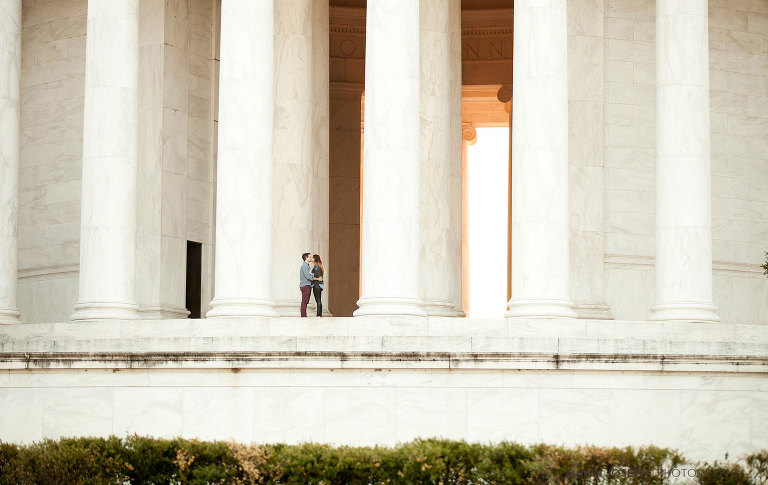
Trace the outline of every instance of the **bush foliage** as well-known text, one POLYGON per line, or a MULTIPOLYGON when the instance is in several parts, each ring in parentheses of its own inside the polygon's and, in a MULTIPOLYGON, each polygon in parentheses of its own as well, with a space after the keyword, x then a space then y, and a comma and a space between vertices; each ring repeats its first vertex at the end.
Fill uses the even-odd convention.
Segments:
MULTIPOLYGON (((5 484, 361 484, 559 484, 576 485, 599 484, 657 484, 680 483, 679 475, 670 474, 686 461, 675 451, 657 447, 623 448, 581 447, 567 448, 541 444, 528 447, 513 443, 478 444, 438 439, 418 440, 393 447, 341 447, 312 443, 297 445, 252 445, 179 439, 168 440, 131 436, 127 438, 66 438, 23 445, 0 443, 0 483, 5 484)), ((715 484, 768 484, 768 451, 748 456, 742 463, 697 464, 695 477, 683 483, 715 484)))
POLYGON ((767 277, 768 275, 768 252, 766 252, 766 260, 762 267, 764 269, 764 273, 767 277))

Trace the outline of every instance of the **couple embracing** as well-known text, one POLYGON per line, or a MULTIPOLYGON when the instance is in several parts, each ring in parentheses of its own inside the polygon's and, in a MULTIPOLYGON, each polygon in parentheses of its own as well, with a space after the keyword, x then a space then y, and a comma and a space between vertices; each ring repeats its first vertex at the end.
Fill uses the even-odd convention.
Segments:
POLYGON ((308 253, 303 253, 302 256, 303 263, 300 269, 300 288, 302 297, 300 309, 300 313, 301 317, 307 317, 307 307, 310 297, 310 293, 314 293, 314 297, 317 305, 317 316, 322 318, 322 308, 321 295, 324 288, 323 278, 325 273, 324 267, 320 255, 308 253))

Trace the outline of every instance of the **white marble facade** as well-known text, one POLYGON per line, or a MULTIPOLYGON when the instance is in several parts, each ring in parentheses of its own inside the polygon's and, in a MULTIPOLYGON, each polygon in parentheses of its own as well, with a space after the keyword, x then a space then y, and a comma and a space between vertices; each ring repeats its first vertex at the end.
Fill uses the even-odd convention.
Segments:
MULTIPOLYGON (((569 294, 577 315, 591 318, 652 319, 651 307, 659 302, 655 266, 656 222, 655 66, 656 12, 655 1, 626 2, 568 2, 569 192, 570 222, 569 294)), ((213 295, 215 166, 218 119, 218 39, 220 12, 217 1, 140 1, 138 197, 136 284, 135 298, 143 319, 184 317, 184 241, 193 240, 204 243, 203 299, 205 312, 213 295)), ((15 290, 3 290, 9 306, 17 306, 25 322, 58 321, 69 319, 79 298, 80 225, 87 2, 83 0, 59 6, 50 1, 23 1, 18 197, 8 188, 9 200, 18 200, 16 263, 18 278, 15 290)), ((721 321, 758 324, 768 321, 767 284, 757 268, 766 243, 766 217, 761 179, 767 151, 764 141, 765 85, 764 14, 759 3, 708 2, 711 182, 712 302, 721 321)), ((308 245, 331 254, 322 209, 335 197, 332 189, 329 194, 313 194, 299 205, 316 227, 306 230, 307 241, 290 246, 308 245)), ((362 64, 345 51, 359 36, 330 44, 331 79, 339 79, 337 61, 344 60, 344 86, 362 82, 362 64)), ((322 154, 328 149, 318 145, 312 152, 313 185, 323 191, 328 170, 322 154)), ((472 57, 477 46, 471 42, 464 46, 464 82, 485 82, 472 57)), ((350 8, 335 7, 332 32, 351 31, 350 8)), ((275 300, 289 298, 293 278, 277 278, 275 300)), ((346 280, 356 274, 347 262, 339 261, 339 286, 357 284, 346 280)), ((318 90, 312 85, 312 120, 326 119, 317 106, 318 90)), ((322 70, 324 54, 315 53, 320 42, 312 42, 313 67, 322 70)), ((322 143, 323 121, 311 128, 313 143, 322 143)), ((274 260, 282 268, 297 257, 287 254, 274 260)), ((293 224, 283 208, 277 224, 293 224)), ((350 194, 332 182, 338 196, 350 194)), ((298 9, 298 5, 280 2, 281 8, 298 9)), ((436 58, 429 55, 422 68, 436 58)), ((284 164, 274 160, 279 173, 284 164)))
POLYGON ((718 324, 701 333, 696 322, 622 322, 598 320, 469 319, 470 326, 456 317, 366 318, 329 318, 324 321, 283 316, 271 319, 145 320, 0 326, 3 360, 0 364, 0 435, 4 441, 29 441, 81 434, 92 436, 138 434, 265 443, 314 441, 356 445, 392 444, 416 438, 436 436, 480 442, 508 440, 531 444, 543 442, 566 445, 637 446, 651 444, 676 448, 692 460, 715 460, 727 453, 732 457, 768 447, 768 333, 766 326, 718 324), (47 352, 54 347, 67 355, 47 352))
POLYGON ((130 0, 7 0, 0 5, 0 319, 0 346, 8 355, 0 379, 0 439, 27 440, 71 434, 139 433, 267 441, 312 439, 342 443, 391 443, 429 434, 474 440, 511 439, 565 443, 654 444, 686 447, 693 457, 767 447, 765 374, 768 283, 760 268, 768 243, 768 8, 764 0, 517 0, 513 9, 483 10, 472 0, 370 0, 366 3, 305 0, 130 0), (462 319, 462 191, 462 126, 512 126, 511 298, 506 320, 462 319), (76 352, 171 352, 184 337, 202 338, 217 351, 310 351, 382 353, 376 366, 297 360, 237 373, 240 364, 221 356, 218 371, 173 365, 105 374, 92 361, 50 371, 13 364, 13 352, 45 352, 60 338, 76 352), (516 360, 533 339, 560 355, 562 340, 583 327, 595 330, 575 337, 599 360, 606 339, 627 339, 618 353, 669 353, 683 362, 676 373, 652 366, 590 365, 589 369, 472 367, 465 369, 396 364, 391 352, 507 352, 516 360), (324 310, 357 318, 298 321, 298 257, 305 251, 320 253, 329 272, 324 310), (186 241, 202 242, 202 315, 213 318, 190 322, 185 307, 186 241), (744 375, 728 360, 728 354, 759 361, 744 375), (729 415, 708 435, 697 422, 711 415, 729 415), (712 359, 689 363, 687 347, 714 352, 712 359), (295 410, 309 402, 323 403, 301 423, 295 410), (659 425, 642 429, 632 425, 638 413, 659 425), (512 87, 507 113, 495 95, 512 87), (104 403, 95 419, 82 402, 104 403), (112 324, 65 323, 105 318, 112 324), (144 407, 126 410, 126 397, 144 407), (752 408, 752 417, 728 412, 752 408), (212 416, 207 426, 194 417, 212 416))
MULTIPOLYGON (((523 198, 513 205, 513 254, 522 260, 511 273, 514 301, 541 298, 566 302, 580 318, 655 319, 650 308, 669 300, 709 300, 711 314, 725 322, 759 324, 768 322, 767 283, 759 272, 768 224, 761 181, 768 152, 765 142, 765 14, 758 3, 699 2, 697 19, 707 10, 708 52, 696 62, 709 64, 711 192, 711 248, 700 254, 705 262, 712 252, 712 282, 696 291, 712 295, 664 294, 664 282, 681 272, 654 259, 657 237, 666 242, 664 216, 672 211, 660 193, 661 214, 656 209, 656 158, 656 64, 666 59, 656 56, 656 15, 666 15, 651 1, 567 1, 567 33, 568 145, 567 149, 569 188, 553 190, 569 208, 568 235, 554 237, 558 250, 535 243, 527 250, 521 223, 531 211, 524 204, 542 207, 521 190, 511 191, 523 198), (524 264, 552 264, 547 276, 528 277, 524 264), (560 259, 529 257, 533 249, 560 259)), ((185 1, 145 0, 139 1, 139 111, 136 243, 135 288, 132 298, 142 318, 184 318, 184 241, 203 242, 203 311, 214 296, 215 212, 219 101, 219 62, 220 2, 213 0, 185 1)), ((17 285, 5 284, 1 304, 26 322, 69 320, 80 295, 82 169, 87 2, 22 1, 19 148, 7 145, 6 171, 18 166, 19 183, 2 189, 19 217, 4 231, 18 234, 15 262, 8 245, 6 280, 17 267, 17 285)), ((272 243, 275 249, 270 278, 271 298, 281 314, 291 314, 296 302, 294 265, 303 248, 327 255, 355 254, 360 246, 348 220, 328 234, 328 208, 343 206, 354 188, 343 177, 344 186, 329 180, 327 132, 337 101, 324 109, 328 84, 321 81, 330 61, 331 89, 363 93, 364 9, 332 7, 330 14, 315 3, 279 1, 276 12, 274 141, 282 148, 275 152, 272 243), (330 15, 331 50, 317 49, 324 44, 330 15), (333 244, 356 250, 337 253, 333 244)), ((447 120, 456 118, 448 104, 457 97, 449 46, 462 45, 450 31, 451 9, 437 2, 421 1, 420 10, 421 160, 420 214, 420 260, 432 260, 459 253, 458 145, 445 145, 447 120)), ((511 15, 467 9, 472 2, 464 2, 465 38, 484 23, 510 35, 496 46, 491 38, 464 41, 464 83, 510 82, 498 61, 483 59, 484 49, 510 60, 511 15)), ((459 313, 460 276, 422 263, 418 293, 428 314, 459 313)), ((351 305, 356 301, 358 262, 326 260, 330 270, 339 265, 339 288, 351 305)), ((329 149, 337 154, 349 152, 338 144, 354 144, 349 133, 329 149)), ((535 139, 523 132, 535 125, 523 122, 517 134, 529 141, 535 139)), ((706 189, 691 196, 690 206, 705 197, 706 189)), ((511 180, 525 188, 525 170, 511 180)), ((709 273, 694 261, 690 274, 709 273)), ((512 115, 526 116, 522 100, 512 115)), ((527 55, 519 40, 517 61, 527 55)), ((514 150, 536 150, 520 141, 514 150)), ((676 218, 671 224, 686 227, 691 223, 676 218)), ((669 130, 663 130, 658 142, 665 145, 669 130)), ((516 18, 525 21, 525 1, 516 18)), ((683 280, 703 282, 700 276, 687 276, 683 280)), ((671 252, 663 261, 681 261, 671 252)), ((675 36, 663 40, 671 50, 675 36)), ((689 48, 703 50, 703 40, 689 48)))

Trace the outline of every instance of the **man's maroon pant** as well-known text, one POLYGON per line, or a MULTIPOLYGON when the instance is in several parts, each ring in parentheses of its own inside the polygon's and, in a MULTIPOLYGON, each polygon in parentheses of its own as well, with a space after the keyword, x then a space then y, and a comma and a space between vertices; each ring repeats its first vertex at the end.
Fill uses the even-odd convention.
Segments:
POLYGON ((310 298, 311 292, 311 285, 300 286, 302 297, 300 311, 301 317, 307 317, 307 306, 310 298))

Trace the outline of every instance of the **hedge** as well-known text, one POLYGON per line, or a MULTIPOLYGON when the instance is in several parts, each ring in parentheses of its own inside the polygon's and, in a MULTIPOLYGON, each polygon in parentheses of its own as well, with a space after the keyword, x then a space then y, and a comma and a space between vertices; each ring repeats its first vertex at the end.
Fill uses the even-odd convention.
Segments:
POLYGON ((312 443, 297 445, 247 445, 230 442, 209 442, 181 439, 159 439, 131 436, 127 438, 66 438, 21 445, 0 442, 0 484, 341 484, 561 484, 576 485, 599 484, 657 484, 680 483, 680 477, 689 477, 681 483, 754 485, 768 483, 768 451, 747 456, 742 462, 701 463, 683 469, 685 459, 675 451, 658 447, 626 448, 580 447, 566 448, 542 444, 530 446, 507 442, 495 444, 477 444, 439 439, 418 440, 393 447, 341 447, 312 443))

